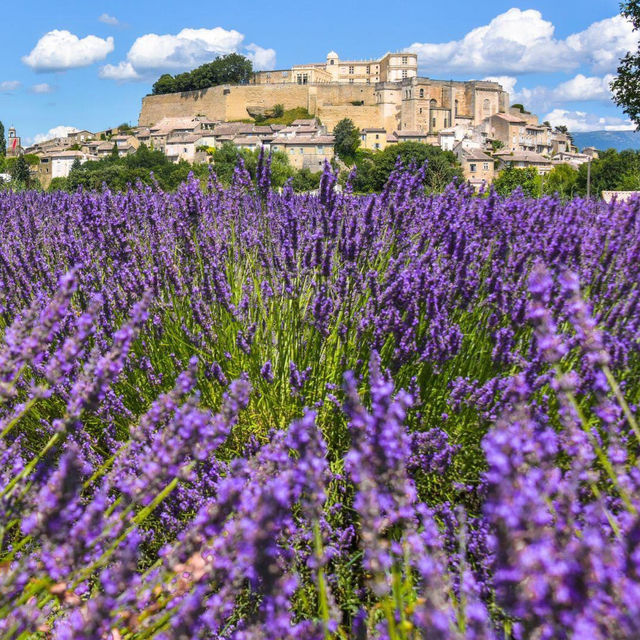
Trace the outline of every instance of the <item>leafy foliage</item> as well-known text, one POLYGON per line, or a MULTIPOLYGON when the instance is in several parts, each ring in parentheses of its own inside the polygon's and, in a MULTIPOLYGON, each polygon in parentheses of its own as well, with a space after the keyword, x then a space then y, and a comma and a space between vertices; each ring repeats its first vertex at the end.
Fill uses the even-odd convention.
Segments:
POLYGON ((245 84, 250 81, 253 71, 251 60, 237 53, 231 53, 219 57, 210 63, 204 64, 194 70, 176 75, 164 74, 154 83, 152 90, 153 95, 200 90, 223 84, 245 84))
POLYGON ((353 163, 357 149, 360 145, 360 133, 351 119, 346 118, 336 123, 333 133, 335 140, 334 146, 335 152, 340 159, 347 163, 353 163))
POLYGON ((539 195, 540 191, 540 179, 536 169, 531 167, 525 168, 520 168, 508 167, 502 170, 494 181, 493 185, 497 193, 504 196, 509 195, 514 192, 519 187, 525 195, 529 197, 533 197, 539 195))
POLYGON ((436 193, 441 192, 454 180, 462 181, 463 175, 455 155, 449 151, 444 151, 436 146, 413 142, 407 142, 389 146, 382 151, 374 152, 367 150, 359 150, 356 157, 356 166, 357 172, 353 184, 354 189, 359 192, 380 191, 388 181, 393 172, 400 167, 424 168, 422 184, 428 192, 436 193))
MULTIPOLYGON (((628 52, 620 61, 617 71, 617 77, 612 81, 611 86, 614 101, 640 129, 640 44, 637 50, 628 52)), ((621 3, 621 14, 631 22, 636 33, 640 28, 640 0, 627 0, 621 3)))

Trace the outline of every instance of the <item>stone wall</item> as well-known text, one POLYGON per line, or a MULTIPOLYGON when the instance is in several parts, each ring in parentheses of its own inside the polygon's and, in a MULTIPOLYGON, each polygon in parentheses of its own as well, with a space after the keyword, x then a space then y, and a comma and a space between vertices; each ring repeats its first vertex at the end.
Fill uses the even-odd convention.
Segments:
POLYGON ((331 132, 337 123, 344 118, 348 118, 352 120, 357 128, 383 127, 382 109, 377 106, 349 106, 319 106, 316 114, 320 119, 322 123, 331 132))
POLYGON ((281 84, 259 85, 225 85, 197 91, 143 97, 142 108, 138 121, 139 126, 149 126, 156 123, 164 117, 184 117, 204 115, 213 120, 230 121, 250 118, 246 107, 271 108, 277 104, 282 104, 286 110, 304 106, 313 115, 319 115, 318 110, 325 105, 336 107, 352 107, 351 102, 363 101, 365 105, 376 105, 375 88, 370 85, 356 85, 332 83, 314 85, 281 84))

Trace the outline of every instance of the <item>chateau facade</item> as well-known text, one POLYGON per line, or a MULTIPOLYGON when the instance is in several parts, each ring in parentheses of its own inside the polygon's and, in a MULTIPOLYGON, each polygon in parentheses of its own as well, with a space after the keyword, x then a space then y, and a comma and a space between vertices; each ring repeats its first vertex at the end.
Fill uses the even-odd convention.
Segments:
POLYGON ((279 84, 283 83, 312 84, 334 82, 339 82, 355 84, 375 84, 379 82, 395 82, 418 76, 417 54, 409 53, 387 53, 381 58, 373 60, 345 61, 341 60, 336 52, 332 51, 328 54, 325 63, 313 63, 305 65, 296 65, 289 70, 263 71, 254 73, 252 83, 257 84, 279 84))
POLYGON ((408 53, 387 54, 378 60, 358 61, 341 61, 335 52, 330 52, 325 63, 294 66, 291 70, 256 73, 250 85, 222 85, 198 91, 144 97, 138 126, 151 126, 165 117, 191 117, 201 115, 215 121, 229 121, 247 119, 251 114, 267 112, 280 103, 286 110, 304 106, 312 116, 319 118, 330 132, 342 118, 351 118, 358 128, 383 128, 389 133, 406 130, 424 133, 436 144, 438 132, 456 124, 478 125, 486 118, 509 110, 509 95, 498 83, 486 81, 443 81, 417 76, 417 55, 408 53))

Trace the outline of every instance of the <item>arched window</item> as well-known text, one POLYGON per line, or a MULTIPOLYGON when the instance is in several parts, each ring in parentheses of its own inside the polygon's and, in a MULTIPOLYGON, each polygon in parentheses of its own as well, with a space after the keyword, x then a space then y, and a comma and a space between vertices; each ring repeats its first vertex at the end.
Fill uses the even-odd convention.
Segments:
POLYGON ((431 99, 430 102, 430 108, 433 109, 437 107, 437 101, 435 99, 431 99))
POLYGON ((424 90, 422 87, 419 91, 419 96, 420 98, 424 98, 424 90))
POLYGON ((488 99, 484 99, 483 104, 483 116, 489 116, 491 112, 491 107, 490 100, 488 99))

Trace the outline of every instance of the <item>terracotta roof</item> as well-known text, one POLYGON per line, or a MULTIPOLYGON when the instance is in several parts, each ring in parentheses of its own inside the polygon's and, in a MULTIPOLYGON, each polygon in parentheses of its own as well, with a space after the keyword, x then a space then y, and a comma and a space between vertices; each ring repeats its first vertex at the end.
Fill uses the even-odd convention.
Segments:
POLYGON ((550 164, 550 160, 539 154, 531 152, 522 152, 516 151, 511 153, 507 152, 499 152, 495 154, 499 159, 505 162, 527 162, 537 164, 550 164))
POLYGON ((462 151, 463 159, 470 161, 494 162, 494 158, 491 157, 478 149, 472 149, 466 150, 466 149, 462 151))
POLYGON ((526 124, 526 120, 523 118, 517 117, 511 114, 503 113, 497 113, 492 117, 497 117, 502 119, 508 122, 522 124, 526 124))
POLYGON ((399 131, 394 131, 395 135, 399 138, 408 137, 427 137, 428 134, 422 131, 412 130, 401 130, 399 131))
POLYGON ((216 124, 213 130, 214 135, 235 135, 243 133, 249 134, 253 132, 254 125, 253 124, 238 122, 230 122, 226 123, 216 124))
POLYGON ((167 145, 174 144, 188 144, 193 143, 203 137, 200 133, 178 133, 168 137, 166 143, 167 145))
POLYGON ((256 145, 262 143, 262 139, 257 136, 253 135, 239 135, 234 138, 233 143, 240 145, 240 144, 247 145, 256 145))
POLYGON ((322 145, 326 144, 330 145, 334 145, 334 136, 329 135, 325 136, 305 136, 283 137, 278 136, 273 140, 273 144, 296 145, 322 145))
POLYGON ((52 158, 79 157, 85 157, 85 154, 80 151, 74 150, 62 150, 60 151, 50 152, 45 155, 52 158))

